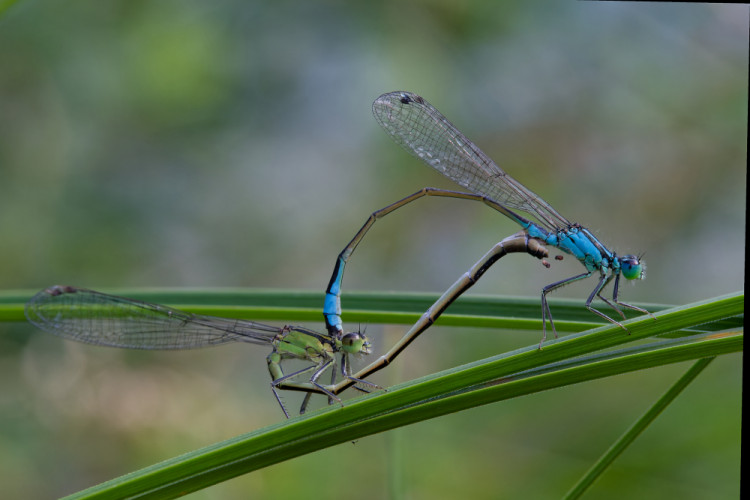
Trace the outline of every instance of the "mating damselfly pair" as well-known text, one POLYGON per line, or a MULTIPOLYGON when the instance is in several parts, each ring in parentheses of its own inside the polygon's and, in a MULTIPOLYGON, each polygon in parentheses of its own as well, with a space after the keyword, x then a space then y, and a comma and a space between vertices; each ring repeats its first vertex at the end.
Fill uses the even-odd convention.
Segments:
POLYGON ((506 173, 469 140, 436 109, 420 96, 406 92, 392 92, 380 96, 373 104, 374 117, 396 143, 470 192, 426 188, 373 213, 338 257, 326 293, 323 313, 327 330, 325 334, 299 326, 276 327, 255 322, 192 314, 169 307, 67 286, 51 287, 36 294, 27 304, 26 315, 33 324, 56 335, 92 344, 139 349, 187 349, 233 342, 242 342, 272 345, 272 351, 267 358, 272 390, 285 415, 289 416, 278 393, 280 389, 307 392, 299 412, 304 414, 312 394, 327 395, 329 402, 340 401, 337 394, 351 386, 366 392, 380 387, 364 379, 386 366, 435 321, 450 304, 469 288, 498 260, 508 253, 528 253, 548 266, 546 244, 574 256, 585 268, 585 272, 546 286, 541 293, 543 335, 539 348, 546 338, 546 320, 556 333, 547 299, 549 293, 567 284, 587 278, 598 272, 600 279, 584 304, 591 312, 625 329, 622 324, 591 306, 597 296, 625 318, 620 306, 649 314, 647 310, 619 301, 620 276, 630 280, 643 278, 643 265, 637 255, 618 256, 608 249, 585 227, 567 220, 542 199, 506 173), (350 356, 370 354, 370 343, 362 332, 344 333, 341 317, 340 295, 344 269, 353 252, 376 221, 403 206, 425 196, 449 197, 482 202, 520 225, 520 231, 498 243, 438 299, 389 351, 356 373, 352 373, 350 356), (288 358, 306 359, 310 365, 287 375, 280 364, 288 358), (601 293, 613 281, 612 300, 605 298, 601 293), (328 369, 331 373, 331 384, 325 385, 319 380, 328 369))

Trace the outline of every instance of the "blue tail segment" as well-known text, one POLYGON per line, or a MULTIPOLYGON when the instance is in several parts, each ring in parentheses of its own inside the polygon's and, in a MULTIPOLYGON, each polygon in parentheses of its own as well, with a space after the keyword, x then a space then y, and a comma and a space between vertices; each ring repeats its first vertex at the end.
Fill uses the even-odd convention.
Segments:
POLYGON ((343 334, 343 327, 341 318, 342 308, 341 310, 340 295, 341 285, 345 263, 343 258, 339 255, 333 273, 326 291, 323 313, 327 330, 329 334, 339 336, 343 334))

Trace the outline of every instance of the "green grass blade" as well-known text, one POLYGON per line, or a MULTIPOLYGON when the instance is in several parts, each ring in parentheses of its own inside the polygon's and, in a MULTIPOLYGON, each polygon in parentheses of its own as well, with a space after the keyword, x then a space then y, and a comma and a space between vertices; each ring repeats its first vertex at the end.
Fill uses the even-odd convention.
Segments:
POLYGON ((639 420, 618 439, 569 492, 563 497, 570 500, 579 498, 620 454, 650 425, 667 406, 673 402, 676 398, 715 358, 711 357, 698 360, 639 420))
MULTIPOLYGON (((173 306, 189 312, 225 317, 267 321, 297 322, 306 321, 321 322, 324 294, 319 292, 265 289, 218 288, 210 289, 160 288, 126 288, 104 289, 98 291, 173 306)), ((469 295, 460 297, 435 323, 444 326, 461 326, 531 330, 541 330, 541 306, 538 298, 469 295)), ((351 324, 362 323, 413 324, 435 301, 440 295, 403 292, 393 293, 353 292, 343 295, 344 321, 351 324)), ((550 298, 549 302, 554 313, 556 328, 561 332, 574 332, 584 330, 605 322, 583 308, 580 300, 550 298)), ((0 290, 0 321, 25 321, 23 306, 38 290, 0 290)), ((742 327, 742 319, 734 317, 719 321, 707 327, 711 331, 742 327)), ((655 313, 671 306, 637 303, 637 305, 655 313)), ((625 311, 629 317, 637 317, 631 311, 625 311)))

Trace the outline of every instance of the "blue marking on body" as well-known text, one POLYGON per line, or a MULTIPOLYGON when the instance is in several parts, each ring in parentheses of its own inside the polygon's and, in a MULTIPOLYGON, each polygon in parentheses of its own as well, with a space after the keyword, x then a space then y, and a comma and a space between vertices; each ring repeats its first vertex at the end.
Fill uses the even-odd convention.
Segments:
POLYGON ((585 256, 583 252, 576 243, 576 242, 573 236, 569 231, 564 233, 558 233, 558 248, 571 254, 575 256, 578 260, 582 262, 585 260, 585 256))
POLYGON ((602 254, 594 243, 583 234, 577 231, 569 236, 576 246, 584 256, 582 260, 583 263, 589 271, 599 267, 602 262, 602 254))
POLYGON ((325 297, 324 304, 324 314, 329 315, 341 315, 341 308, 339 296, 331 293, 327 293, 325 297))
POLYGON ((557 239, 556 235, 545 230, 532 223, 527 221, 527 222, 520 224, 530 237, 538 239, 544 241, 548 244, 553 246, 557 246, 557 239), (554 240, 550 240, 551 237, 554 240))
POLYGON ((325 296, 323 312, 327 329, 331 332, 331 327, 335 327, 338 332, 343 331, 342 321, 340 316, 342 311, 339 296, 336 294, 329 293, 325 296))
POLYGON ((341 284, 343 276, 344 262, 341 258, 337 262, 333 275, 329 283, 324 302, 323 313, 327 329, 331 333, 335 333, 332 329, 338 332, 343 331, 343 324, 340 316, 342 311, 340 301, 340 296, 341 284))

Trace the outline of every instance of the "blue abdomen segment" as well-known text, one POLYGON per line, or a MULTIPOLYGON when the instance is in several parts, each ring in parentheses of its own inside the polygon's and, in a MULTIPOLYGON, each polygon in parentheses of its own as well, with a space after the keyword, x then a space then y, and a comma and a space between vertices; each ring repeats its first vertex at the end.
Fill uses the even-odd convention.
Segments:
POLYGON ((577 224, 574 224, 553 234, 528 221, 524 228, 530 237, 539 239, 551 246, 557 247, 562 251, 572 255, 584 265, 588 271, 606 269, 611 266, 618 267, 615 255, 610 251, 587 229, 577 224))
POLYGON ((576 250, 575 255, 589 271, 602 268, 603 257, 596 244, 577 228, 571 228, 564 238, 560 238, 563 242, 576 250))
POLYGON ((341 317, 341 308, 339 296, 327 292, 324 303, 324 315, 326 327, 330 333, 333 327, 335 332, 339 332, 343 331, 343 327, 341 317))
POLYGON ((340 296, 341 285, 343 277, 343 272, 345 264, 342 258, 338 258, 334 271, 326 291, 324 302, 323 312, 327 329, 330 334, 340 334, 343 330, 342 320, 340 316, 342 311, 341 309, 340 296))

